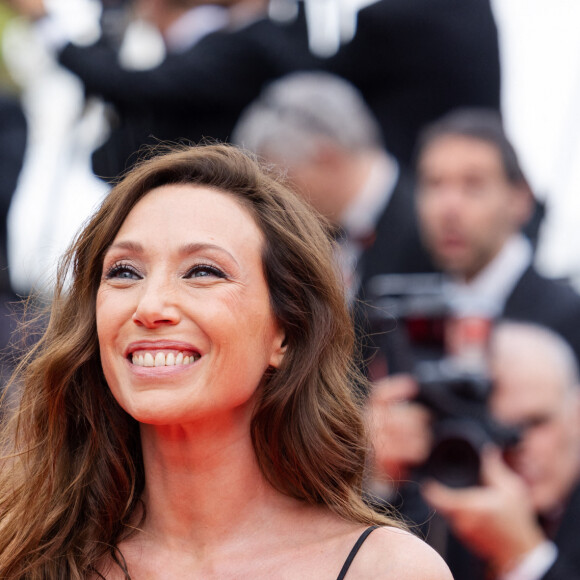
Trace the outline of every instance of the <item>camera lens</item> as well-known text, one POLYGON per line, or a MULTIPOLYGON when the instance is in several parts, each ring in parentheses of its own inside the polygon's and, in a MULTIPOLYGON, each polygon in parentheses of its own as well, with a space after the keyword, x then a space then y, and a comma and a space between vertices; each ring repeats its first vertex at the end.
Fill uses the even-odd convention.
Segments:
POLYGON ((474 486, 480 484, 480 453, 483 446, 490 441, 489 435, 476 422, 460 420, 451 420, 441 422, 434 433, 435 439, 429 458, 423 467, 423 471, 425 475, 436 479, 447 486, 456 488, 474 486))

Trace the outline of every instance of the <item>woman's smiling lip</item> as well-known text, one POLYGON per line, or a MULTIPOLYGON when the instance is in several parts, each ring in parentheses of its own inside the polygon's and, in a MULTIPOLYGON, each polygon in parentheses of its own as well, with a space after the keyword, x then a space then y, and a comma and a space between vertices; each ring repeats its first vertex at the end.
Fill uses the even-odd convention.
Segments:
POLYGON ((180 341, 163 340, 147 341, 139 341, 130 343, 125 350, 124 357, 131 366, 135 368, 182 368, 189 366, 201 358, 202 354, 199 349, 192 344, 180 341))

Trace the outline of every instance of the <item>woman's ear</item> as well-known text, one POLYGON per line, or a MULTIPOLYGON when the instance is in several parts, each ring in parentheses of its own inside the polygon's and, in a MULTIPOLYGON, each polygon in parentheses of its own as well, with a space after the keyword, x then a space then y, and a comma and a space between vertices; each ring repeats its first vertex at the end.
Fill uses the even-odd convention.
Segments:
POLYGON ((270 357, 269 364, 270 367, 277 368, 281 365, 283 359, 287 348, 287 344, 286 337, 284 330, 280 329, 276 335, 274 346, 270 357))

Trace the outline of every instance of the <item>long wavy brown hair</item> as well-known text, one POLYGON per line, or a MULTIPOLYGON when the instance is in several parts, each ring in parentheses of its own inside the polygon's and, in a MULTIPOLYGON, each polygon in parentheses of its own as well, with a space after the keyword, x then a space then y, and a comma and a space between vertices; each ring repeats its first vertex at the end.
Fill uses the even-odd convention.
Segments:
POLYGON ((61 262, 47 330, 18 368, 18 382, 22 387, 21 403, 11 422, 4 426, 1 443, 4 456, 0 478, 0 578, 71 580, 97 576, 103 562, 111 559, 123 567, 122 555, 115 547, 135 529, 127 524, 137 515, 145 477, 137 422, 120 408, 109 391, 100 364, 95 314, 96 296, 102 274, 103 257, 133 206, 152 189, 168 184, 193 184, 216 188, 234 196, 249 209, 264 235, 263 265, 275 317, 286 333, 287 352, 280 368, 267 374, 251 427, 255 452, 264 475, 278 491, 313 504, 324 504, 345 520, 369 524, 398 524, 370 509, 361 498, 367 446, 360 402, 355 395, 357 382, 353 329, 324 222, 279 179, 249 155, 230 145, 176 146, 140 163, 113 188, 94 217, 90 220, 61 262))

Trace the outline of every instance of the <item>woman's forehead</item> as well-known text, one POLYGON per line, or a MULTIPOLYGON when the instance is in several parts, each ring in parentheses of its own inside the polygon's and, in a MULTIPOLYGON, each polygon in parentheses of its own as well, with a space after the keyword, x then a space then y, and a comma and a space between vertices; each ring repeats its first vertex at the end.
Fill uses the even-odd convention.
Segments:
POLYGON ((190 184, 173 184, 154 188, 146 194, 136 203, 123 222, 113 242, 112 248, 122 243, 146 246, 156 245, 168 248, 178 245, 201 243, 221 244, 231 251, 241 251, 248 248, 259 249, 261 253, 264 236, 255 219, 253 214, 235 194, 215 188, 190 184))

